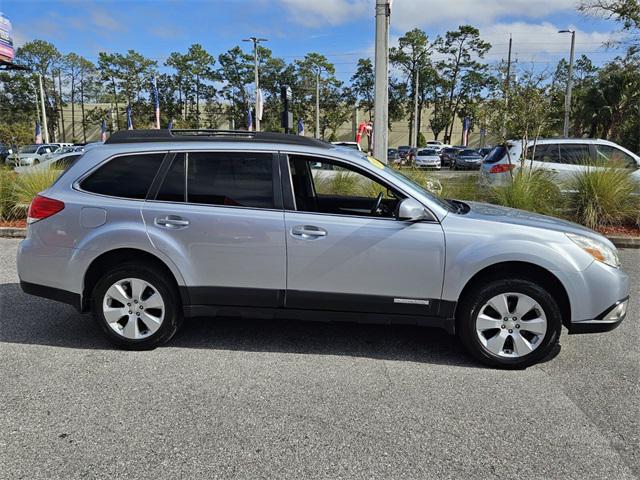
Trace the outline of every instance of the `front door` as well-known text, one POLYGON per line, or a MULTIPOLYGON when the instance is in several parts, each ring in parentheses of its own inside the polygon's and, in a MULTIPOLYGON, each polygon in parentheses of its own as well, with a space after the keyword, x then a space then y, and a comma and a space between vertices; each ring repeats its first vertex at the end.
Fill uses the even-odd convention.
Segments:
POLYGON ((152 200, 145 202, 142 212, 151 243, 176 263, 186 282, 190 303, 196 305, 279 307, 283 306, 286 277, 286 266, 283 210, 281 204, 281 190, 276 157, 270 153, 242 152, 186 152, 177 154, 152 200))
POLYGON ((395 220, 394 212, 403 195, 365 171, 333 160, 293 155, 288 158, 290 181, 282 184, 292 186, 293 192, 292 204, 285 213, 287 252, 287 289, 286 304, 287 308, 437 316, 442 288, 445 254, 444 233, 438 222, 411 222, 395 220))

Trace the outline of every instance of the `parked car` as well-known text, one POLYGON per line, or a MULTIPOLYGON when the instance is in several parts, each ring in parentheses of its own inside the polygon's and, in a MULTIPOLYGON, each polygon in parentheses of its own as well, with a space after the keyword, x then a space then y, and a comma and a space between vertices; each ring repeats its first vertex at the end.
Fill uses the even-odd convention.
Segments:
POLYGON ((415 166, 419 168, 428 168, 441 169, 441 161, 440 157, 435 149, 422 149, 417 152, 415 160, 415 166))
POLYGON ((389 164, 398 165, 402 164, 401 163, 401 159, 397 149, 393 148, 389 148, 387 154, 387 160, 389 164))
POLYGON ((35 165, 46 159, 46 155, 53 153, 60 148, 58 145, 50 144, 35 144, 22 147, 15 153, 10 154, 6 159, 4 163, 16 166, 31 165, 35 165))
POLYGON ((426 147, 432 149, 436 150, 439 155, 445 147, 446 148, 450 146, 442 142, 435 140, 431 140, 433 141, 427 141, 426 143, 426 147))
POLYGON ((234 314, 305 319, 376 321, 439 327, 457 334, 471 355, 489 365, 517 369, 538 362, 556 350, 563 324, 573 333, 613 330, 625 318, 630 286, 612 243, 600 234, 570 222, 502 207, 442 199, 372 157, 302 136, 258 132, 225 133, 136 130, 115 132, 104 145, 87 151, 53 185, 35 198, 29 208, 27 236, 18 247, 17 262, 21 288, 27 293, 66 302, 83 312, 92 310, 98 326, 113 343, 128 349, 149 349, 169 341, 185 317, 234 314), (355 180, 325 184, 320 194, 312 165, 318 162, 335 166, 355 180))
POLYGON ((483 157, 477 150, 473 149, 459 149, 453 158, 453 162, 452 167, 454 170, 475 169, 479 169, 482 163, 483 157))
POLYGON ((360 144, 354 141, 335 141, 337 142, 332 142, 332 144, 339 146, 351 148, 356 150, 361 151, 361 147, 360 144))
POLYGON ((12 153, 12 149, 9 147, 5 145, 0 143, 0 162, 2 163, 6 162, 7 157, 12 153))
MULTIPOLYGON (((554 172, 559 182, 566 184, 578 173, 586 169, 608 165, 615 165, 632 170, 632 176, 640 183, 640 157, 621 146, 607 140, 595 139, 540 139, 527 142, 525 154, 526 161, 524 166, 529 167, 547 169, 554 172)), ((515 171, 521 167, 522 142, 518 140, 507 141, 507 146, 496 146, 484 160, 481 169, 481 178, 484 183, 491 185, 502 185, 509 181, 511 177, 510 170, 515 171)))
POLYGON ((404 145, 398 147, 398 152, 400 157, 405 163, 409 163, 413 160, 414 156, 415 153, 413 148, 409 146, 404 145))
POLYGON ((74 164, 81 156, 83 152, 72 152, 60 155, 44 160, 38 164, 30 166, 23 166, 15 167, 14 171, 19 174, 35 172, 45 169, 52 169, 64 171, 74 164))
POLYGON ((460 149, 459 147, 447 147, 442 150, 440 155, 441 159, 441 163, 443 166, 452 167, 454 162, 454 158, 456 154, 460 149))
POLYGON ((489 146, 478 149, 478 151, 483 158, 485 158, 493 149, 493 147, 489 146))

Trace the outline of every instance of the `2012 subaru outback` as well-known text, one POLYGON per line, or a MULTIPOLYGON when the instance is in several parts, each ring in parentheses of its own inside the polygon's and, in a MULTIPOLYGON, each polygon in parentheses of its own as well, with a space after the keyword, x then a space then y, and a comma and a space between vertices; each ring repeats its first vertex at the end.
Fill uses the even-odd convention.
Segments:
POLYGON ((628 299, 628 277, 621 269, 615 247, 599 234, 565 221, 506 208, 438 198, 397 171, 364 154, 300 136, 243 132, 153 131, 116 132, 103 146, 88 151, 30 205, 27 238, 20 244, 17 267, 24 292, 66 302, 83 312, 91 310, 104 333, 118 346, 134 349, 150 349, 171 339, 185 316, 241 315, 412 324, 440 327, 457 334, 472 356, 489 365, 512 368, 528 366, 546 357, 557 346, 563 325, 572 333, 601 332, 613 329, 625 318, 628 299))

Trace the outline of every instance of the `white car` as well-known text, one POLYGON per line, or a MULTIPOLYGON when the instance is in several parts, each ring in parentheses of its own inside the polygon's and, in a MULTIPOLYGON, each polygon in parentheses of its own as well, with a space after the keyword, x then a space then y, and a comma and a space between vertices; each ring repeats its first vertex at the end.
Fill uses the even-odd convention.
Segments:
POLYGON ((53 169, 62 171, 66 171, 71 166, 82 156, 83 152, 70 152, 72 153, 67 153, 44 160, 37 164, 29 166, 19 166, 14 168, 14 171, 19 174, 35 172, 46 169, 53 169))
POLYGON ((424 149, 418 150, 415 160, 415 166, 419 168, 428 168, 441 169, 441 160, 439 155, 436 150, 431 148, 424 149))
POLYGON ((26 166, 35 165, 47 159, 47 156, 59 150, 61 147, 56 144, 34 144, 25 146, 19 149, 17 153, 13 153, 6 158, 5 163, 9 165, 18 166, 26 166))
POLYGON ((436 140, 431 140, 433 141, 428 141, 426 142, 426 146, 427 148, 436 150, 437 153, 440 154, 444 148, 450 147, 450 145, 444 143, 436 140))
MULTIPOLYGON (((527 143, 525 153, 525 168, 531 167, 552 170, 560 183, 567 183, 578 173, 590 167, 600 167, 608 165, 621 165, 632 170, 632 176, 640 183, 640 157, 621 146, 607 140, 595 139, 556 139, 531 140, 527 143)), ((523 148, 523 142, 519 140, 511 140, 505 145, 496 146, 485 158, 480 169, 481 180, 487 185, 502 185, 508 182, 511 177, 510 170, 515 171, 522 166, 520 161, 523 148)))

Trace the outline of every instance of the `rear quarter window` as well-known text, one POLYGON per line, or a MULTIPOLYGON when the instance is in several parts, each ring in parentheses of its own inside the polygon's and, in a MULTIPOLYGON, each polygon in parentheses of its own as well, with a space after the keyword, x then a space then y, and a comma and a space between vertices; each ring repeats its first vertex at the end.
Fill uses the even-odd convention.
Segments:
POLYGON ((114 158, 103 165, 81 182, 80 187, 88 192, 122 198, 139 199, 145 199, 149 189, 165 155, 164 153, 122 155, 114 158))

